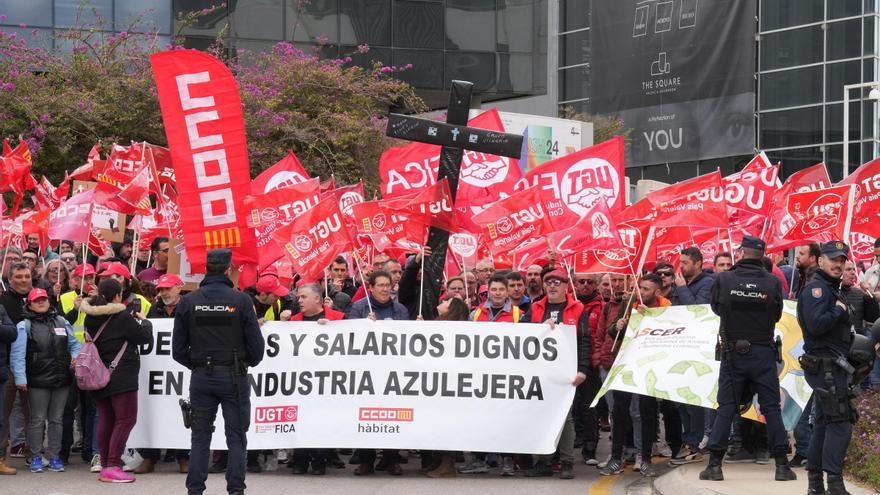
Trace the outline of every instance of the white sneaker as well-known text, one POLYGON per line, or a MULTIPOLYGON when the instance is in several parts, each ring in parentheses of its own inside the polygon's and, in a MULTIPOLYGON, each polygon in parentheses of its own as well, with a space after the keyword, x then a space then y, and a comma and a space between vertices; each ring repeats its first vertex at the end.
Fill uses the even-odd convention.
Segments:
POLYGON ((92 460, 90 464, 90 472, 93 473, 100 473, 102 469, 100 456, 97 454, 95 454, 92 459, 92 460))
POLYGON ((604 461, 597 463, 596 467, 599 469, 604 469, 608 464, 611 461, 612 457, 610 454, 604 461))
POLYGON ((288 462, 288 451, 285 449, 280 449, 275 451, 275 456, 278 463, 284 464, 288 462))
POLYGON ((642 454, 638 453, 635 458, 635 462, 633 467, 633 471, 637 472, 640 470, 642 463, 642 454))

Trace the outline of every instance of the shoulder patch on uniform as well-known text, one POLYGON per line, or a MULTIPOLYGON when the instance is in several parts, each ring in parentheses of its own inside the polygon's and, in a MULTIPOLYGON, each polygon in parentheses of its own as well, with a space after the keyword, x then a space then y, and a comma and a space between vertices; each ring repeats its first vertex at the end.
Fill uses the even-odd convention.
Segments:
POLYGON ((823 293, 821 288, 819 287, 817 287, 812 289, 812 295, 814 298, 818 298, 822 297, 823 293))

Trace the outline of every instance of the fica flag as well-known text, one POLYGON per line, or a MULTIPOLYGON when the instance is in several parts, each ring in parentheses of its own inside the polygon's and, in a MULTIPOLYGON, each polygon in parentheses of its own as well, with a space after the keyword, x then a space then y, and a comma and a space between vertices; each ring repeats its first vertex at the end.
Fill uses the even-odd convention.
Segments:
POLYGON ((250 172, 244 122, 238 87, 228 67, 210 55, 196 50, 174 50, 154 54, 150 57, 178 187, 181 192, 179 206, 185 244, 194 273, 203 272, 207 251, 216 248, 232 248, 234 264, 257 262, 254 233, 247 225, 243 191, 250 191, 250 172))

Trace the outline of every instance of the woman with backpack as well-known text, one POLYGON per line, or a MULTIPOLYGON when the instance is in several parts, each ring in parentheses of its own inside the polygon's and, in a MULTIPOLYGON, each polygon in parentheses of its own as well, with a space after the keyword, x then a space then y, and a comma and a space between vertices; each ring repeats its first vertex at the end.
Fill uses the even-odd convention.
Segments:
POLYGON ((137 415, 138 378, 140 367, 138 346, 152 342, 152 326, 142 312, 132 313, 122 302, 123 287, 117 280, 108 277, 99 282, 97 295, 82 301, 80 308, 86 315, 84 323, 87 335, 93 340, 104 366, 111 372, 108 383, 103 387, 91 393, 96 400, 99 419, 97 429, 98 443, 102 464, 99 480, 103 482, 126 483, 135 481, 135 477, 121 469, 121 459, 128 437, 136 422, 137 415))
POLYGON ((43 473, 45 466, 44 457, 49 460, 48 469, 54 472, 64 472, 64 465, 59 455, 61 447, 64 411, 71 382, 71 366, 81 347, 70 324, 55 311, 46 290, 34 287, 29 293, 23 315, 24 319, 17 325, 18 336, 11 348, 11 363, 16 386, 19 390, 27 391, 30 410, 30 416, 26 434, 31 453, 30 470, 35 473, 43 473), (43 452, 43 440, 48 422, 48 447, 43 452))

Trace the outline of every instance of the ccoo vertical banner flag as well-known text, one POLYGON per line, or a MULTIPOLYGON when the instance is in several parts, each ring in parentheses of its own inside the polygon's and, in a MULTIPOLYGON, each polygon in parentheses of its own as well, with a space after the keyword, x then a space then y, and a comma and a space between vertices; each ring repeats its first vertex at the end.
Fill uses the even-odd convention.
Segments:
POLYGON ((194 50, 175 50, 151 55, 150 59, 156 83, 167 137, 179 190, 187 192, 179 197, 180 214, 185 242, 194 273, 203 272, 207 250, 218 248, 233 248, 234 264, 257 261, 253 230, 248 228, 243 200, 245 195, 233 192, 250 190, 250 174, 244 123, 237 84, 229 70, 222 62, 205 53, 194 50))

